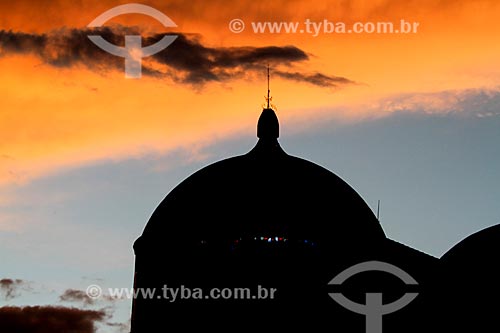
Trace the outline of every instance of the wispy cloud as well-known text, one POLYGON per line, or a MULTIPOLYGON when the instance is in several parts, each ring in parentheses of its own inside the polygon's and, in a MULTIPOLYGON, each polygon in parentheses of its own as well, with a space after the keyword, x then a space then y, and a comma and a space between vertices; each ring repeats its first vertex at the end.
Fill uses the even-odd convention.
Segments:
POLYGON ((463 116, 473 116, 478 118, 496 116, 500 116, 500 87, 493 89, 481 89, 451 90, 438 92, 405 94, 398 95, 383 99, 371 106, 384 114, 398 112, 418 112, 428 114, 442 115, 451 114, 463 116))
MULTIPOLYGON (((143 74, 156 77, 169 79, 177 83, 201 85, 211 82, 229 81, 238 78, 246 78, 251 74, 263 72, 266 65, 270 64, 279 69, 275 72, 281 78, 310 84, 321 87, 336 88, 354 83, 352 80, 323 73, 310 73, 293 70, 294 64, 310 60, 308 54, 294 45, 256 47, 252 46, 230 47, 212 47, 204 45, 200 35, 176 33, 177 38, 168 48, 148 58, 143 59, 143 74)), ((95 29, 61 29, 41 34, 34 34, 0 30, 0 55, 17 54, 34 54, 46 64, 57 67, 83 66, 97 71, 118 70, 124 71, 124 59, 110 55, 93 44, 86 36, 91 35, 100 35, 111 43, 117 45, 123 45, 125 34, 140 34, 137 28, 115 26, 95 29)), ((144 45, 152 45, 166 34, 155 34, 144 38, 144 45)))
POLYGON ((295 81, 302 82, 307 82, 314 85, 322 87, 340 87, 346 85, 353 84, 356 83, 344 77, 332 76, 325 75, 321 73, 311 73, 307 74, 298 72, 290 72, 276 71, 273 73, 282 78, 295 81))
POLYGON ((106 325, 113 328, 117 329, 117 331, 121 333, 121 332, 126 333, 130 332, 130 327, 131 323, 129 319, 129 321, 125 323, 123 323, 107 322, 106 325))
MULTIPOLYGON (((85 291, 76 289, 66 289, 63 294, 58 297, 61 302, 74 302, 81 303, 85 306, 94 305, 96 304, 98 300, 93 298, 89 297, 85 291)), ((108 295, 103 295, 98 299, 101 301, 110 302, 114 302, 120 299, 118 298, 114 298, 108 295)))
POLYGON ((30 289, 28 284, 25 280, 18 279, 2 278, 4 279, 0 279, 0 294, 2 294, 5 300, 10 300, 15 298, 19 296, 21 290, 28 290, 30 289))
POLYGON ((81 302, 85 305, 93 305, 94 303, 94 299, 90 298, 85 292, 85 291, 73 289, 66 289, 63 294, 59 296, 59 300, 63 302, 81 302))

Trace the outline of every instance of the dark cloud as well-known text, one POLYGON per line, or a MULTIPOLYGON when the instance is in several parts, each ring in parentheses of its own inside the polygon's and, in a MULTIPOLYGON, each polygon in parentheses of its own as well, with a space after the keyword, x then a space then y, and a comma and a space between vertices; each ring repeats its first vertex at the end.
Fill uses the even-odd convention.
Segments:
POLYGON ((107 317, 104 311, 88 310, 83 310, 74 308, 47 306, 29 306, 25 307, 0 307, 0 313, 1 333, 48 333, 61 332, 84 333, 94 333, 96 330, 95 324, 99 322, 103 322, 107 317))
MULTIPOLYGON (((176 33, 177 38, 168 48, 142 61, 143 74, 163 78, 169 78, 175 82, 199 85, 211 82, 218 82, 245 77, 257 73, 262 73, 267 64, 271 64, 281 78, 308 83, 318 86, 336 88, 353 82, 345 78, 327 75, 322 73, 303 73, 290 70, 294 64, 309 60, 309 56, 302 50, 294 46, 240 47, 210 47, 203 44, 199 35, 176 33)), ((86 36, 91 35, 100 35, 112 44, 123 46, 125 34, 134 35, 140 34, 136 28, 118 26, 93 29, 62 29, 45 34, 30 34, 19 32, 0 30, 0 55, 12 54, 31 54, 40 58, 44 63, 58 67, 84 66, 96 70, 124 70, 124 59, 109 54, 92 43, 86 36)), ((157 34, 143 38, 143 46, 154 44, 166 34, 157 34)))
POLYGON ((338 87, 349 84, 354 84, 356 83, 344 77, 328 76, 320 73, 306 74, 298 72, 289 72, 275 71, 274 74, 280 77, 291 80, 302 82, 307 82, 317 86, 326 87, 338 87))
POLYGON ((60 296, 59 297, 60 301, 69 302, 81 302, 85 305, 90 305, 94 304, 94 299, 91 298, 87 295, 85 291, 73 289, 68 289, 60 296))
POLYGON ((0 280, 0 292, 2 293, 5 300, 9 300, 14 298, 18 296, 19 294, 19 289, 26 285, 24 281, 20 279, 13 279, 5 278, 0 280))
POLYGON ((82 65, 91 68, 102 68, 100 69, 123 67, 123 60, 113 56, 101 50, 90 41, 87 36, 91 34, 95 33, 100 35, 111 43, 119 45, 124 43, 123 34, 137 34, 138 32, 132 28, 118 27, 111 28, 105 27, 98 29, 98 31, 86 29, 61 29, 45 34, 32 34, 2 30, 0 30, 0 55, 7 55, 11 53, 22 54, 32 54, 38 57, 44 62, 50 65, 58 67, 66 67, 78 65, 82 65))

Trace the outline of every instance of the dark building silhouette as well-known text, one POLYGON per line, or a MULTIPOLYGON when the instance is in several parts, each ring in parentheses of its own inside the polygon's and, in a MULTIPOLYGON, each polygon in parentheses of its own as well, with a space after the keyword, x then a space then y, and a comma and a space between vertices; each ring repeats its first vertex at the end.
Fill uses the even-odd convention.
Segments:
POLYGON ((498 260, 499 228, 479 233, 455 247, 440 260, 387 238, 379 222, 362 198, 343 180, 328 170, 308 161, 288 155, 278 144, 279 124, 274 110, 268 107, 262 111, 257 128, 258 143, 246 154, 217 162, 194 173, 170 192, 154 212, 142 234, 135 242, 135 288, 154 288, 159 292, 165 284, 170 288, 182 287, 201 288, 206 292, 212 288, 249 288, 253 295, 259 287, 276 288, 273 299, 178 299, 174 302, 161 296, 150 298, 139 296, 133 303, 132 332, 185 331, 216 329, 220 332, 239 332, 240 328, 280 332, 301 327, 317 332, 365 332, 365 316, 352 312, 336 303, 328 294, 337 291, 358 303, 365 304, 366 293, 383 292, 384 304, 398 299, 409 290, 420 293, 415 300, 400 310, 382 317, 384 332, 415 332, 440 330, 449 331, 443 319, 451 298, 454 308, 465 311, 469 299, 474 299, 474 291, 463 299, 454 293, 455 284, 449 284, 450 279, 463 286, 470 277, 478 284, 487 281, 486 288, 498 280, 498 273, 492 274, 491 260, 498 260), (328 284, 330 280, 348 267, 371 260, 386 262, 401 268, 418 282, 418 286, 408 286, 389 274, 381 272, 368 272, 354 276, 339 288, 328 284), (476 258, 488 258, 482 263, 476 258))
POLYGON ((500 224, 485 229, 474 234, 461 241, 442 256, 439 275, 435 282, 436 286, 433 298, 434 313, 438 318, 434 319, 439 323, 442 330, 452 331, 485 332, 500 332, 500 323, 498 319, 500 295, 500 224))

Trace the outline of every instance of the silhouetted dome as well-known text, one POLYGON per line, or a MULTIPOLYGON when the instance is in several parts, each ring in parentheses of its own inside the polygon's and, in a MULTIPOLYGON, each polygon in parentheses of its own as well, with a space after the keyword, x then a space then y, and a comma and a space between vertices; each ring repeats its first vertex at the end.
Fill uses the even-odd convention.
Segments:
POLYGON ((475 233, 469 236, 450 249, 447 253, 443 255, 442 260, 449 264, 453 264, 458 266, 462 266, 472 264, 480 264, 484 262, 496 261, 500 260, 500 254, 497 250, 500 243, 500 225, 495 225, 475 233))
POLYGON ((442 320, 442 325, 449 331, 493 332, 499 330, 497 307, 493 306, 500 296, 500 288, 499 284, 500 274, 498 267, 500 260, 499 246, 500 242, 500 224, 485 229, 469 236, 457 244, 444 255, 441 259, 443 273, 440 279, 437 289, 442 303, 436 302, 439 313, 445 311, 442 320))
POLYGON ((377 219, 361 197, 345 182, 327 169, 305 160, 285 154, 277 140, 279 129, 277 117, 272 109, 264 109, 258 123, 258 134, 260 138, 256 146, 247 154, 219 161, 200 170, 189 177, 171 191, 155 211, 149 221, 142 236, 134 244, 136 254, 148 249, 176 250, 183 249, 188 252, 201 246, 211 247, 223 251, 234 249, 234 242, 262 240, 272 242, 287 241, 291 244, 304 243, 325 249, 354 248, 358 245, 365 248, 370 244, 386 238, 377 219))
MULTIPOLYGON (((384 332, 421 332, 414 323, 422 319, 419 315, 427 305, 426 281, 431 277, 437 264, 436 259, 386 238, 380 224, 362 198, 345 182, 327 169, 305 160, 285 154, 278 142, 279 124, 275 112, 269 108, 263 110, 257 129, 259 140, 254 148, 246 154, 217 162, 194 173, 170 192, 153 213, 142 235, 134 244, 136 256, 134 280, 135 290, 159 290, 166 286, 195 286, 207 291, 213 288, 259 290, 260 286, 271 287, 276 297, 262 299, 254 294, 251 298, 215 299, 208 298, 167 300, 140 296, 134 300, 131 329, 134 333, 155 332, 160 327, 169 327, 174 323, 183 327, 185 331, 214 330, 221 332, 233 332, 241 323, 256 331, 287 331, 307 325, 309 331, 317 331, 366 332, 366 317, 345 309, 331 299, 329 281, 347 268, 365 261, 383 261, 400 267, 418 281, 421 295, 403 311, 384 317, 384 332), (186 321, 187 315, 195 320, 186 321)), ((360 277, 354 277, 341 289, 352 299, 358 299, 362 305, 365 292, 382 288, 385 299, 397 299, 402 292, 400 282, 394 286, 374 272, 368 272, 360 277)))

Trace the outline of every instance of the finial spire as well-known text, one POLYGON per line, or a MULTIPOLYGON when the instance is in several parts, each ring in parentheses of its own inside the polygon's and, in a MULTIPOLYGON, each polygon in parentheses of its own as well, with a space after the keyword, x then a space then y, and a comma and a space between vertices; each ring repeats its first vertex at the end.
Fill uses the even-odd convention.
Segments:
POLYGON ((269 110, 270 106, 270 68, 268 63, 267 68, 267 83, 268 87, 267 96, 267 107, 269 110))
POLYGON ((275 110, 277 109, 275 105, 271 104, 272 98, 270 94, 270 67, 268 63, 267 68, 267 96, 264 96, 265 99, 267 103, 267 108, 265 104, 261 106, 265 109, 271 109, 275 110))
POLYGON ((265 96, 267 103, 267 108, 264 108, 265 105, 263 105, 263 110, 261 115, 258 121, 257 132, 258 138, 265 140, 276 140, 279 136, 279 122, 277 117, 275 113, 276 107, 272 104, 270 102, 272 98, 270 95, 270 67, 268 63, 267 68, 267 99, 265 96))

